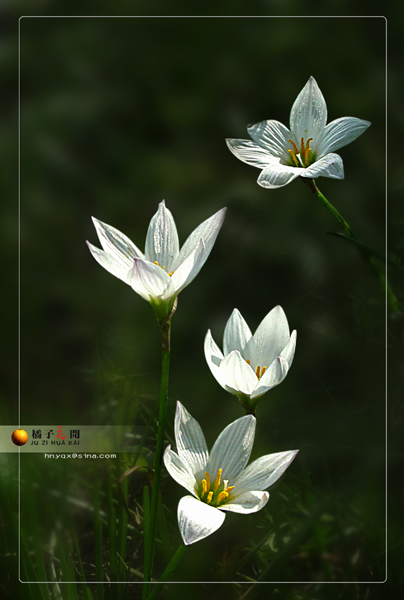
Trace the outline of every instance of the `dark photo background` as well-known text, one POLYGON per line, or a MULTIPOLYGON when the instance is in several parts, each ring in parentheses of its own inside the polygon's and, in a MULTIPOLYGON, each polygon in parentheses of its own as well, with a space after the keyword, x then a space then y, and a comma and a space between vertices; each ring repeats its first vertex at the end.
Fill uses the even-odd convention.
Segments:
MULTIPOLYGON (((273 306, 283 306, 291 328, 299 331, 295 360, 286 380, 262 398, 257 411, 257 433, 252 457, 299 447, 300 453, 281 484, 303 513, 291 515, 287 527, 292 533, 325 498, 333 499, 273 581, 383 581, 385 577, 385 370, 386 304, 379 283, 355 247, 326 233, 339 230, 337 224, 299 179, 278 190, 264 190, 256 184, 259 171, 238 161, 226 148, 225 137, 247 138, 246 125, 273 117, 288 125, 291 105, 310 76, 315 76, 327 102, 328 120, 351 115, 373 122, 362 137, 339 152, 344 160, 345 180, 318 179, 318 187, 346 218, 362 241, 384 254, 386 241, 385 168, 385 20, 381 18, 139 19, 22 18, 21 23, 21 423, 139 424, 156 405, 160 371, 159 335, 152 310, 131 288, 107 273, 92 259, 84 240, 99 245, 90 216, 116 227, 143 249, 148 224, 163 197, 176 220, 181 244, 197 225, 225 205, 229 211, 210 258, 195 281, 181 293, 172 325, 172 357, 167 431, 172 437, 175 403, 179 399, 203 427, 209 446, 228 423, 244 414, 238 400, 220 388, 205 363, 202 342, 209 327, 220 347, 225 323, 236 306, 254 330, 273 306)), ((262 521, 236 516, 218 533, 192 548, 174 578, 183 581, 219 581, 226 568, 216 566, 236 544, 249 523, 256 528, 262 521)), ((173 547, 181 543, 174 514, 183 490, 167 476, 163 486, 164 501, 171 511, 170 536, 173 547)), ((398 344, 397 317, 387 312, 390 345, 398 344)), ((267 510, 276 519, 277 493, 274 489, 267 510)), ((397 236, 388 247, 392 255, 399 255, 400 241, 397 236)), ((34 467, 50 488, 41 461, 34 467)), ((65 489, 61 477, 53 472, 56 489, 65 489)), ((39 511, 48 534, 53 522, 39 511)), ((5 414, 15 420, 11 402, 5 404, 5 414)), ((263 533, 252 534, 257 544, 263 533)))

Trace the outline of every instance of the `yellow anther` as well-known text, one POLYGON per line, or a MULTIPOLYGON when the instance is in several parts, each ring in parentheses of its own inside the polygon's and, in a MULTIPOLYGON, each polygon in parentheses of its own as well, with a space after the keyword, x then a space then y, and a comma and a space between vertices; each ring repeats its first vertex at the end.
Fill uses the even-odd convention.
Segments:
MULTIPOLYGON (((158 261, 154 261, 154 264, 158 266, 162 269, 166 271, 166 267, 159 264, 158 261)), ((175 271, 171 271, 173 272, 171 272, 167 274, 171 277, 175 271)))
POLYGON ((202 482, 202 497, 207 491, 207 483, 205 479, 203 479, 202 482))
POLYGON ((221 475, 223 470, 224 469, 220 468, 219 467, 216 479, 214 485, 214 490, 215 492, 218 488, 220 484, 221 479, 221 475))
POLYGON ((249 366, 251 363, 249 359, 246 359, 246 362, 249 366))
POLYGON ((208 500, 206 500, 208 504, 212 501, 213 493, 213 491, 210 491, 208 494, 207 499, 208 500))
POLYGON ((267 369, 265 366, 261 368, 260 366, 257 366, 256 371, 257 372, 255 372, 258 379, 260 379, 263 375, 267 369))
POLYGON ((210 488, 210 477, 208 473, 206 472, 205 471, 206 482, 207 488, 207 492, 210 488))
POLYGON ((290 152, 294 162, 297 165, 295 166, 299 166, 299 163, 295 153, 292 149, 288 149, 288 152, 290 152))
POLYGON ((306 143, 305 154, 305 162, 306 166, 308 165, 309 151, 310 153, 311 149, 309 146, 309 142, 314 139, 313 138, 309 138, 306 143))
POLYGON ((230 487, 225 487, 227 488, 223 491, 227 493, 228 493, 232 490, 233 490, 235 486, 228 486, 230 487))
POLYGON ((229 494, 225 491, 223 491, 218 495, 217 502, 219 505, 223 500, 227 499, 229 494))

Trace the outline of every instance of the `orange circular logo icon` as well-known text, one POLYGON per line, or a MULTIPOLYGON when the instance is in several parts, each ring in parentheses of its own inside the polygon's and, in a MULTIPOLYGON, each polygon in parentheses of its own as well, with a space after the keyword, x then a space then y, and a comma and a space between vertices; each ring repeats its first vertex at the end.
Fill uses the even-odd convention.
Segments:
POLYGON ((21 446, 25 444, 28 440, 28 435, 26 431, 22 429, 16 429, 12 434, 11 438, 12 438, 13 443, 18 446, 21 446))

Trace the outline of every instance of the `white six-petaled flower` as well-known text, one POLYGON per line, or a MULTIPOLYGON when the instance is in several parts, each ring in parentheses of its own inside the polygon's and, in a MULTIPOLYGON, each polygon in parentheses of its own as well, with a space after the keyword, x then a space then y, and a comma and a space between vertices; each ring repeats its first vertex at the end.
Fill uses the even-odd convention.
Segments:
POLYGON ((180 251, 177 229, 171 212, 167 209, 164 200, 159 204, 157 213, 152 218, 148 228, 144 255, 126 236, 116 229, 94 218, 93 220, 103 251, 87 242, 88 246, 94 258, 108 271, 132 287, 134 291, 151 303, 158 316, 163 318, 170 314, 175 298, 196 276, 206 261, 212 249, 224 218, 226 209, 222 209, 198 226, 188 238, 180 251))
POLYGON ((238 310, 234 309, 232 314, 225 327, 223 343, 223 354, 215 343, 209 329, 205 338, 205 357, 212 373, 222 387, 242 400, 252 401, 253 406, 255 400, 272 388, 281 383, 286 376, 293 360, 296 343, 296 329, 290 334, 287 318, 282 308, 278 305, 268 313, 253 335, 244 319, 238 310))
POLYGON ((209 454, 203 432, 199 424, 178 401, 175 419, 175 437, 177 449, 177 454, 168 445, 164 454, 164 463, 170 475, 193 495, 183 496, 178 505, 178 520, 180 532, 185 545, 194 543, 208 536, 218 529, 224 522, 226 511, 245 514, 256 512, 265 506, 269 498, 269 493, 265 490, 278 480, 297 454, 298 450, 270 454, 256 460, 246 467, 250 456, 255 434, 256 420, 253 415, 247 415, 233 422, 222 431, 209 454))
POLYGON ((262 187, 271 189, 284 186, 297 177, 314 178, 321 176, 343 180, 344 174, 342 158, 333 152, 353 141, 370 126, 370 122, 352 117, 344 117, 337 119, 326 125, 327 117, 327 107, 323 96, 314 78, 311 76, 293 104, 290 115, 290 129, 278 121, 270 120, 260 122, 247 128, 252 140, 227 139, 226 143, 233 154, 243 162, 261 169, 262 171, 257 181, 262 187))

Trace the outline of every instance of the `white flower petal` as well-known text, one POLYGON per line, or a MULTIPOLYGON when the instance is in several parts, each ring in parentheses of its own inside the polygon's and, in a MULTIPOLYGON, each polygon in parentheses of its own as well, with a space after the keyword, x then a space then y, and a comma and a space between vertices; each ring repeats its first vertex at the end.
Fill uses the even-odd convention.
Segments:
POLYGON ((257 383, 251 395, 251 399, 258 398, 268 391, 282 382, 285 378, 288 372, 289 368, 288 362, 284 359, 278 356, 267 369, 262 377, 257 383))
POLYGON ((242 355, 245 346, 252 336, 250 329, 241 314, 237 309, 234 309, 231 316, 227 322, 224 333, 223 346, 224 354, 227 355, 233 350, 239 350, 242 355))
POLYGON ((183 460, 176 453, 172 451, 169 445, 164 452, 163 458, 166 469, 174 480, 190 492, 196 496, 197 483, 195 477, 190 471, 189 465, 183 460))
POLYGON ((201 239, 198 246, 195 249, 179 266, 172 276, 171 279, 177 293, 183 290, 196 277, 206 260, 205 256, 206 252, 205 246, 203 240, 201 239))
POLYGON ((248 365, 246 361, 237 350, 231 352, 225 357, 220 366, 221 376, 226 385, 236 391, 246 395, 250 395, 254 389, 257 382, 257 378, 252 368, 248 365))
POLYGON ((144 258, 143 254, 130 239, 118 230, 92 217, 93 222, 99 239, 104 251, 125 267, 128 272, 132 268, 134 258, 144 258))
POLYGON ((145 258, 152 262, 157 261, 160 266, 165 268, 168 273, 172 270, 172 266, 177 258, 179 253, 179 244, 178 235, 175 222, 171 213, 165 206, 164 199, 159 205, 157 213, 151 219, 147 233, 145 249, 145 258))
POLYGON ((333 121, 327 125, 321 134, 318 143, 313 148, 319 159, 323 156, 339 149, 353 141, 363 133, 372 124, 368 121, 352 117, 343 117, 333 121))
POLYGON ((206 360, 209 367, 213 375, 220 385, 226 390, 225 380, 224 382, 223 374, 220 369, 220 365, 224 357, 221 351, 213 339, 212 335, 209 329, 205 337, 204 346, 204 351, 206 360))
POLYGON ((280 163, 280 159, 274 159, 268 163, 259 176, 257 182, 260 186, 269 189, 273 189, 287 185, 296 178, 304 173, 304 168, 285 165, 280 163))
POLYGON ((220 507, 221 510, 245 514, 253 513, 262 509, 268 501, 269 497, 269 493, 264 491, 248 491, 239 495, 231 502, 220 507))
POLYGON ((250 490, 264 490, 275 483, 291 463, 299 450, 295 450, 271 454, 261 457, 250 464, 240 476, 236 482, 236 486, 235 490, 237 494, 246 492, 250 490))
POLYGON ((240 160, 252 166, 262 169, 268 164, 269 155, 268 150, 251 140, 235 139, 226 139, 226 143, 231 152, 240 160))
POLYGON ((170 300, 175 294, 175 289, 169 276, 163 269, 153 263, 146 260, 138 259, 134 259, 134 264, 132 269, 129 274, 129 281, 132 288, 147 301, 156 298, 165 301, 170 300))
POLYGON ((118 261, 112 256, 94 246, 87 241, 87 244, 91 253, 97 262, 108 271, 112 274, 120 279, 129 285, 129 278, 128 276, 130 268, 123 265, 121 261, 118 261))
POLYGON ((338 179, 344 179, 344 173, 343 162, 341 158, 338 154, 331 153, 321 158, 304 170, 303 177, 310 178, 315 178, 321 176, 338 179))
POLYGON ((196 478, 202 473, 204 473, 209 455, 204 435, 199 424, 190 414, 180 402, 177 402, 174 430, 175 430, 175 437, 178 455, 184 463, 188 465, 189 470, 194 474, 196 478))
POLYGON ((292 333, 288 343, 287 343, 285 347, 280 354, 280 357, 284 359, 288 362, 289 368, 291 367, 293 360, 294 357, 296 344, 297 334, 297 333, 295 329, 292 333))
POLYGON ((276 306, 267 314, 258 327, 248 345, 245 351, 247 359, 249 357, 254 368, 259 365, 261 367, 270 365, 277 356, 278 357, 289 341, 290 337, 290 333, 287 318, 281 306, 276 306))
POLYGON ((227 208, 223 208, 202 223, 190 234, 173 264, 171 270, 177 270, 181 263, 185 261, 188 256, 192 254, 199 245, 202 238, 205 247, 202 262, 199 268, 200 269, 206 261, 212 249, 224 219, 227 208))
POLYGON ((292 107, 290 117, 290 131, 294 134, 296 145, 300 147, 300 141, 302 137, 307 141, 308 138, 312 137, 315 143, 326 124, 327 118, 327 107, 323 96, 314 78, 310 78, 296 99, 292 107))
POLYGON ((231 481, 238 477, 245 467, 249 459, 254 439, 256 423, 255 417, 251 415, 247 415, 238 419, 226 427, 221 433, 213 446, 207 466, 207 470, 211 478, 215 478, 219 468, 223 468, 222 480, 229 480, 229 485, 232 485, 231 481))
POLYGON ((190 545, 205 538, 220 528, 224 521, 225 517, 225 513, 191 496, 185 496, 180 501, 178 507, 178 520, 180 532, 185 545, 190 545))
POLYGON ((286 159, 290 158, 290 155, 287 150, 292 147, 288 140, 294 137, 288 128, 277 120, 266 120, 248 127, 247 129, 249 134, 254 141, 268 151, 272 155, 276 157, 286 159))

